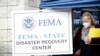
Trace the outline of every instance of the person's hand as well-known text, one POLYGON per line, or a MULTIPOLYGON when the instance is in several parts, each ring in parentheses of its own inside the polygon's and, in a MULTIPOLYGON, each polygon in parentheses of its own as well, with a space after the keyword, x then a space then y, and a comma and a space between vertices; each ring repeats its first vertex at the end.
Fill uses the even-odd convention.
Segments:
POLYGON ((79 49, 75 52, 75 56, 79 56, 81 52, 81 49, 79 49))
POLYGON ((90 44, 91 42, 91 38, 87 38, 83 41, 85 41, 85 44, 90 44))

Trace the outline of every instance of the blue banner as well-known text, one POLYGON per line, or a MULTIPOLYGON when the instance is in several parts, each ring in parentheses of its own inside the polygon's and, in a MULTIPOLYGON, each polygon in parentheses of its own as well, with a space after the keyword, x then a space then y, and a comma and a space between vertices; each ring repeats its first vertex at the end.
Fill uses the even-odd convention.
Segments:
POLYGON ((72 8, 83 7, 87 7, 100 6, 100 0, 41 0, 40 7, 41 8, 72 8))

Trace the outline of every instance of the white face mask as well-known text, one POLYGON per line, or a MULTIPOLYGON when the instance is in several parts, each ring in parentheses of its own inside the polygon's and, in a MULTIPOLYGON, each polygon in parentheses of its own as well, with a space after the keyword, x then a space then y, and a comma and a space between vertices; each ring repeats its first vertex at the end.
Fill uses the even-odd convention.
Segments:
POLYGON ((91 23, 90 22, 86 22, 82 24, 84 25, 83 26, 86 28, 90 27, 91 23))

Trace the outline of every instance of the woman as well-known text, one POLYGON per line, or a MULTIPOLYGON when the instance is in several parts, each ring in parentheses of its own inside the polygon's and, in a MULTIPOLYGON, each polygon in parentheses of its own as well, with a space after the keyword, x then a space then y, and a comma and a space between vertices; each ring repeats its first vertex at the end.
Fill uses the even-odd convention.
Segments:
POLYGON ((74 49, 74 56, 76 55, 85 56, 94 56, 94 49, 92 45, 90 45, 92 41, 93 40, 88 37, 89 30, 91 27, 100 28, 100 26, 95 25, 95 22, 93 17, 91 13, 87 12, 84 12, 81 18, 82 26, 79 27, 75 35, 73 43, 74 49))

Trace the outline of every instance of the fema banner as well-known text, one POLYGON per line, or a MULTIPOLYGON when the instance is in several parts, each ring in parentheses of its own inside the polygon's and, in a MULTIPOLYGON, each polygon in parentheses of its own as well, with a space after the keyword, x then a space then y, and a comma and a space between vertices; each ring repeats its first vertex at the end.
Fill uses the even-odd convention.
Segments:
POLYGON ((55 11, 51 10, 52 11, 48 10, 43 10, 39 11, 39 10, 37 11, 19 11, 15 12, 12 14, 13 26, 13 38, 12 36, 13 40, 13 56, 22 55, 52 55, 57 54, 55 55, 60 54, 71 54, 73 53, 72 40, 72 21, 71 10, 60 11, 59 9, 59 11, 53 10, 55 11))

